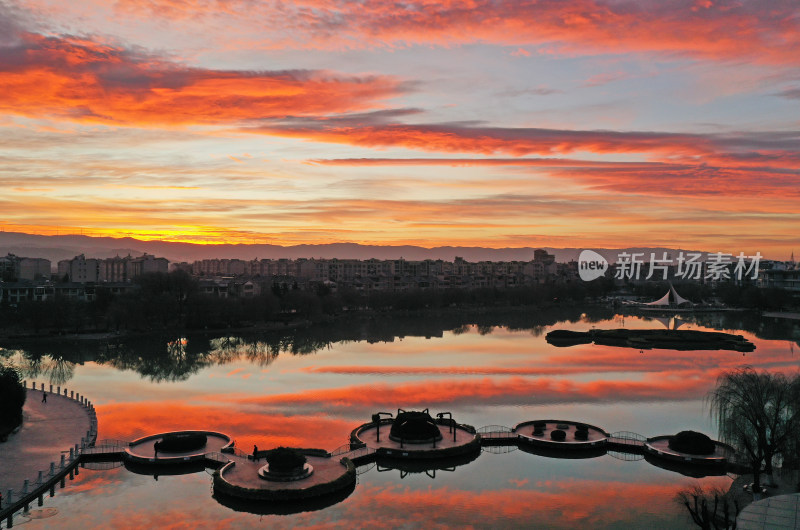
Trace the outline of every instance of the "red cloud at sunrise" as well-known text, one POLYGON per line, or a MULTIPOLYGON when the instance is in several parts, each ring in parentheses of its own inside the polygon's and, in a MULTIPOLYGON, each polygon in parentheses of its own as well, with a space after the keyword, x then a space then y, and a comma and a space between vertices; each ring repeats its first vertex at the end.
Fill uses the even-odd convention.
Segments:
POLYGON ((278 71, 231 71, 192 67, 147 53, 85 38, 66 36, 45 36, 19 30, 4 44, 0 44, 0 109, 7 113, 35 117, 39 116, 83 122, 130 126, 163 126, 230 123, 257 118, 358 111, 377 107, 380 100, 402 93, 404 89, 401 82, 388 76, 347 76, 325 71, 294 70, 278 71))

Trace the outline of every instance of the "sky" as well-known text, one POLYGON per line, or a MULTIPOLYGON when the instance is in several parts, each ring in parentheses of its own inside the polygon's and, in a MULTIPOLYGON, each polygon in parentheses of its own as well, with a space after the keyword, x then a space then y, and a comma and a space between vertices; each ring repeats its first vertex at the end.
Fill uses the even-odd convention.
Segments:
POLYGON ((343 242, 386 245, 517 247, 602 247, 655 246, 765 255, 784 260, 800 245, 800 5, 794 0, 751 1, 675 0, 562 0, 380 1, 301 0, 297 2, 242 0, 33 0, 0 2, 0 230, 44 234, 80 233, 203 243, 268 243, 284 245, 343 242))

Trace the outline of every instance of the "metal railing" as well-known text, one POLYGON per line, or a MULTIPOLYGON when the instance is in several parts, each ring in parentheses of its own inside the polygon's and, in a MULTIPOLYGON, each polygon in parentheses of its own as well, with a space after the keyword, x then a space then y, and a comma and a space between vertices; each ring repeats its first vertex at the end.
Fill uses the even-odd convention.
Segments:
POLYGON ((359 459, 373 454, 377 451, 372 448, 370 448, 365 445, 361 447, 354 449, 347 454, 345 456, 351 460, 359 459))
POLYGON ((499 425, 491 425, 482 427, 476 431, 483 439, 505 439, 518 437, 517 434, 510 427, 499 425))
MULTIPOLYGON (((42 497, 48 486, 52 489, 54 481, 68 473, 72 476, 79 473, 77 465, 81 454, 91 449, 97 436, 98 430, 98 423, 96 414, 93 404, 84 396, 59 385, 39 383, 32 381, 30 387, 34 391, 38 390, 46 395, 55 396, 77 402, 86 410, 89 422, 89 428, 81 439, 79 444, 76 444, 67 451, 62 451, 60 462, 50 462, 49 467, 38 472, 35 478, 25 479, 18 490, 11 488, 4 492, 0 504, 0 512, 4 517, 11 514, 22 506, 26 507, 31 498, 42 497)), ((23 381, 23 386, 28 389, 28 381, 23 381)))
POLYGON ((373 461, 367 464, 360 466, 359 465, 356 469, 357 476, 366 473, 377 466, 377 463, 373 461))
POLYGON ((218 463, 222 465, 227 464, 230 460, 229 455, 224 454, 219 452, 210 452, 205 454, 205 458, 210 461, 218 463))
POLYGON ((482 446, 481 449, 484 453, 485 452, 492 454, 504 454, 512 452, 518 450, 517 444, 503 444, 501 445, 490 445, 482 446))
POLYGON ((236 448, 234 448, 230 451, 226 451, 227 454, 240 458, 247 460, 251 460, 252 458, 252 453, 246 453, 240 449, 236 448))
POLYGON ((20 506, 14 507, 15 504, 22 501, 29 502, 37 496, 41 498, 46 490, 46 485, 50 484, 50 489, 54 488, 53 481, 69 473, 70 479, 79 473, 78 466, 80 456, 87 448, 86 441, 82 439, 82 445, 77 444, 67 452, 62 452, 60 462, 50 462, 49 468, 38 471, 36 478, 24 479, 22 486, 18 491, 11 488, 5 491, 0 506, 0 513, 4 517, 14 512, 5 513, 12 508, 15 512, 20 506))
POLYGON ((92 446, 86 449, 116 448, 129 447, 131 442, 117 439, 104 439, 95 441, 92 446))
POLYGON ((640 434, 627 431, 620 431, 611 434, 608 438, 608 441, 614 443, 622 445, 628 445, 640 447, 647 441, 647 438, 640 434))
POLYGON ((644 454, 640 453, 621 451, 610 450, 605 453, 616 459, 623 461, 638 461, 644 459, 644 454))
POLYGON ((333 457, 337 456, 357 450, 366 447, 364 443, 348 443, 344 444, 329 452, 330 456, 333 457))
POLYGON ((500 425, 489 425, 480 428, 475 431, 479 434, 498 433, 502 432, 505 433, 509 433, 513 432, 513 429, 509 427, 500 425))

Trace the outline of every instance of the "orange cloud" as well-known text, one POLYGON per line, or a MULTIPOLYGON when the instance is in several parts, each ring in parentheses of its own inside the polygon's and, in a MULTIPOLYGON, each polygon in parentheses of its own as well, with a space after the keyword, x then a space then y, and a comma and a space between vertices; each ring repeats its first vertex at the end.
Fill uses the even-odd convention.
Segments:
POLYGON ((746 60, 772 64, 797 64, 800 35, 796 25, 798 6, 791 2, 735 2, 727 0, 697 4, 677 0, 631 3, 596 0, 558 1, 479 0, 471 2, 432 2, 421 0, 406 2, 403 9, 375 0, 353 3, 324 0, 304 0, 288 4, 254 3, 243 0, 210 3, 200 0, 119 0, 115 6, 126 16, 167 18, 206 28, 219 20, 240 25, 250 30, 236 40, 243 45, 257 41, 261 46, 273 48, 338 48, 402 47, 416 45, 448 46, 477 43, 534 48, 540 54, 578 54, 641 53, 717 61, 746 60))
POLYGON ((397 79, 386 76, 345 76, 323 71, 290 70, 282 71, 229 71, 195 68, 141 51, 73 36, 49 37, 17 29, 0 43, 0 112, 33 117, 48 116, 80 122, 125 125, 182 126, 194 124, 217 124, 288 115, 314 115, 357 111, 376 108, 380 100, 402 93, 407 87, 397 79))
POLYGON ((425 151, 446 152, 466 152, 485 155, 504 154, 515 156, 564 154, 582 151, 601 153, 659 153, 665 156, 685 155, 694 156, 708 154, 713 151, 713 142, 703 135, 650 132, 587 131, 532 128, 479 127, 464 125, 373 123, 378 120, 361 119, 361 123, 354 123, 352 119, 346 117, 339 119, 291 119, 284 122, 242 129, 246 132, 258 132, 271 135, 373 148, 400 147, 425 151))
POLYGON ((243 130, 272 135, 371 148, 403 148, 433 152, 523 156, 535 154, 547 156, 586 152, 601 154, 641 154, 648 157, 649 162, 595 161, 544 159, 523 159, 515 163, 509 159, 379 159, 311 160, 313 164, 338 165, 391 165, 510 166, 535 167, 550 175, 568 177, 592 189, 651 195, 703 196, 708 195, 768 195, 781 197, 797 194, 800 187, 800 157, 797 150, 800 133, 779 131, 732 134, 684 134, 643 131, 607 131, 486 127, 457 124, 404 124, 388 121, 385 114, 362 116, 357 122, 347 117, 330 119, 294 118, 243 130))
MULTIPOLYGON (((786 197, 800 193, 800 174, 795 170, 800 169, 800 157, 794 152, 782 152, 776 149, 772 155, 753 153, 748 156, 719 153, 708 153, 699 157, 689 156, 681 157, 679 161, 648 162, 599 161, 561 158, 394 158, 314 159, 307 162, 313 165, 336 166, 417 166, 482 167, 534 168, 540 172, 556 177, 572 179, 592 189, 651 195, 675 195, 704 196, 721 194, 734 195, 786 197)), ((482 184, 495 189, 505 181, 496 178, 482 184)), ((525 185, 525 178, 518 178, 515 186, 525 185)), ((463 185, 479 186, 481 182, 469 183, 463 185)))

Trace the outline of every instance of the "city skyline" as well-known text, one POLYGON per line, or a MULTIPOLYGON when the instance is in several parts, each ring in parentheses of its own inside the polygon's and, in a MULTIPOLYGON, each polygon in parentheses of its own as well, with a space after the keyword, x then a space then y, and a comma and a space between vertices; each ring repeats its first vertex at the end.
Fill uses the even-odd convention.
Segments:
POLYGON ((0 182, 4 191, 1 230, 39 234, 71 233, 199 243, 319 244, 341 242, 381 245, 596 248, 665 247, 787 256, 797 247, 800 182, 800 10, 793 2, 548 2, 407 3, 306 1, 290 3, 125 0, 74 4, 52 0, 32 0, 24 3, 0 2, 0 141, 4 144, 0 182))

